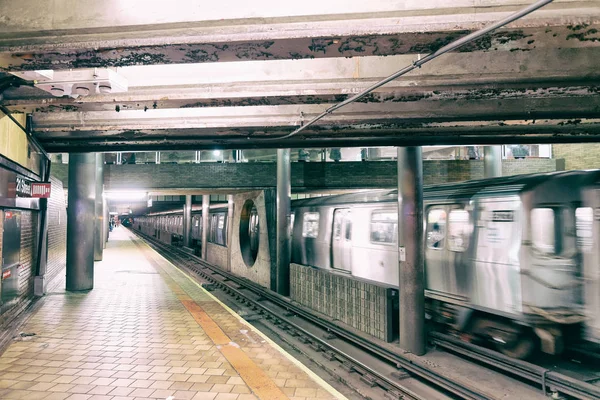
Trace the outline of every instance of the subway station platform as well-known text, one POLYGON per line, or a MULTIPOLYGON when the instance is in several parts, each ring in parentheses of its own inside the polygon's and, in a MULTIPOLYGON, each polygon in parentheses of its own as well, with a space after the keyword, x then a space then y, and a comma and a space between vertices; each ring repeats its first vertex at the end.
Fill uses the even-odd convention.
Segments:
POLYGON ((92 291, 79 293, 65 292, 63 283, 44 298, 41 305, 27 320, 22 329, 23 335, 14 341, 0 357, 0 399, 66 399, 75 400, 172 399, 244 400, 251 399, 344 399, 342 395, 223 305, 192 279, 176 268, 122 226, 112 232, 104 253, 104 260, 95 264, 95 286, 92 291))

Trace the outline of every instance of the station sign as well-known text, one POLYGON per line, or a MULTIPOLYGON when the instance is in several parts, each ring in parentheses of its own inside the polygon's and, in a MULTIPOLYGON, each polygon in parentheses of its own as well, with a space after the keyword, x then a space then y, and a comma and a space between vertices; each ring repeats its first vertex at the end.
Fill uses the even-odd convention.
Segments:
POLYGON ((51 193, 51 183, 45 183, 33 182, 35 183, 31 183, 31 197, 36 198, 49 198, 51 193))
POLYGON ((51 183, 37 182, 32 182, 17 176, 15 184, 15 193, 17 197, 36 198, 49 198, 51 193, 51 183))

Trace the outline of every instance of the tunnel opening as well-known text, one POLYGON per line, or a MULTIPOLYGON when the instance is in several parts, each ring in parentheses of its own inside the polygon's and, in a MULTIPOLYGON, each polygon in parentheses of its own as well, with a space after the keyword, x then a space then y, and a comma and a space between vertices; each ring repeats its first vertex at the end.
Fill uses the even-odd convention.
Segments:
POLYGON ((241 255, 247 267, 252 267, 256 261, 259 249, 259 218, 257 208, 252 200, 246 200, 242 208, 241 213, 239 233, 241 255))

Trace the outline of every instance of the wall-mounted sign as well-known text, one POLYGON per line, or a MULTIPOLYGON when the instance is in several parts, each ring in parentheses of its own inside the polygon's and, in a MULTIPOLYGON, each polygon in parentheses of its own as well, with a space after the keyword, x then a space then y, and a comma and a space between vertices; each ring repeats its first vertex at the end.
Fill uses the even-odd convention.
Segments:
POLYGON ((30 182, 20 177, 16 177, 16 195, 20 197, 31 197, 31 186, 30 182))
POLYGON ((33 182, 35 183, 31 183, 31 197, 36 198, 49 198, 51 193, 51 183, 43 183, 33 182))

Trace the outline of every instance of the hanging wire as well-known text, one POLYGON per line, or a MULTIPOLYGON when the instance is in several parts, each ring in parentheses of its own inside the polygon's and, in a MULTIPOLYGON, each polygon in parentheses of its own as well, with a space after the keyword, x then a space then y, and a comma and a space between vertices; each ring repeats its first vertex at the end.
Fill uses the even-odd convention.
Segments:
POLYGON ((370 86, 359 93, 329 108, 292 132, 283 136, 263 138, 258 138, 254 137, 255 140, 268 141, 286 139, 296 135, 324 117, 343 107, 356 101, 362 98, 376 89, 396 79, 438 57, 446 53, 457 49, 491 32, 525 16, 552 2, 554 0, 540 0, 525 8, 497 22, 465 36, 457 40, 446 45, 434 52, 429 54, 422 59, 419 55, 417 60, 393 74, 382 80, 370 86))

